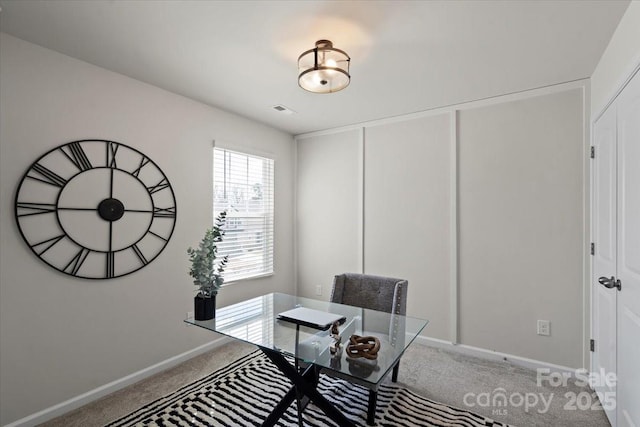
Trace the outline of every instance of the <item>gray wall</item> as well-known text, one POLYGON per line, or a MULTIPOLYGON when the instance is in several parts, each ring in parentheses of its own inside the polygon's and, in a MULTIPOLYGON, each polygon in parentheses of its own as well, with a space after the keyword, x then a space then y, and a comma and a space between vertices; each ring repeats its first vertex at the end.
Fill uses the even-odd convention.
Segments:
POLYGON ((588 193, 585 123, 585 96, 587 81, 571 84, 365 124, 356 127, 298 136, 297 227, 306 231, 297 241, 299 271, 318 260, 313 274, 298 274, 298 293, 312 296, 317 282, 330 287, 330 277, 352 264, 323 264, 322 259, 358 260, 361 255, 365 273, 407 278, 409 282, 408 314, 430 320, 424 336, 571 367, 587 366, 585 333, 588 317, 586 230, 588 193), (320 214, 307 215, 302 212, 328 212, 339 224, 339 229, 363 230, 361 245, 352 242, 358 233, 350 233, 350 244, 346 246, 337 232, 329 240, 327 224, 318 221, 320 214), (362 215, 354 217, 361 207, 330 189, 358 186, 363 182, 362 215), (536 335, 537 319, 551 321, 551 337, 536 335), (332 168, 324 160, 333 157, 340 157, 340 169, 332 168), (328 168, 308 171, 307 164, 324 163, 328 168), (322 199, 301 196, 307 193, 322 194, 322 199), (357 155, 359 145, 364 155, 357 155))
POLYGON ((227 113, 3 34, 0 38, 0 373, 0 424, 11 422, 195 348, 216 338, 210 333, 182 325, 187 312, 193 309, 193 286, 188 275, 187 247, 196 245, 212 220, 212 140, 219 140, 262 153, 269 153, 276 159, 275 192, 275 274, 271 277, 231 284, 221 291, 218 300, 220 306, 270 291, 293 292, 293 181, 294 147, 292 136, 235 115, 227 113), (13 197, 21 176, 35 159, 53 147, 74 140, 91 138, 111 139, 132 146, 152 158, 171 181, 177 200, 177 223, 172 239, 157 259, 142 270, 125 277, 102 281, 80 280, 57 272, 36 258, 19 236, 13 215, 13 197))
POLYGON ((450 164, 451 126, 449 113, 369 127, 365 131, 364 266, 367 273, 401 278, 409 280, 409 296, 407 307, 408 313, 422 313, 427 319, 439 319, 429 325, 427 333, 431 337, 448 338, 450 328, 450 223, 451 215, 449 170, 450 164))
POLYGON ((582 324, 583 278, 583 202, 582 168, 584 155, 582 118, 583 90, 576 89, 559 93, 466 110, 459 113, 459 243, 460 341, 466 344, 572 367, 581 367, 583 350, 582 324), (537 319, 551 321, 551 337, 536 335, 537 319))
POLYGON ((297 295, 313 298, 323 296, 327 299, 330 295, 333 276, 342 272, 362 272, 362 228, 361 224, 362 212, 362 151, 361 136, 358 130, 334 133, 328 139, 322 136, 314 137, 299 141, 297 148, 297 188, 301 190, 297 192, 296 232, 297 248, 297 295))

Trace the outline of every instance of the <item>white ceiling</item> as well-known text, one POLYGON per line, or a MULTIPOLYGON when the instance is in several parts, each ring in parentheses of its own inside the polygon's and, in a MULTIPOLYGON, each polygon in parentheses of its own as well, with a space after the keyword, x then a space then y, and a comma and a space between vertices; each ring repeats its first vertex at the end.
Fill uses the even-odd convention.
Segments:
POLYGON ((625 1, 228 1, 0 0, 0 30, 12 35, 222 109, 228 110, 295 134, 362 122, 589 77, 594 69, 629 2, 625 1), (321 95, 308 93, 297 86, 297 57, 302 51, 312 48, 317 39, 328 39, 351 55, 351 85, 339 93, 321 95), (270 107, 281 103, 298 113, 284 116, 270 107))

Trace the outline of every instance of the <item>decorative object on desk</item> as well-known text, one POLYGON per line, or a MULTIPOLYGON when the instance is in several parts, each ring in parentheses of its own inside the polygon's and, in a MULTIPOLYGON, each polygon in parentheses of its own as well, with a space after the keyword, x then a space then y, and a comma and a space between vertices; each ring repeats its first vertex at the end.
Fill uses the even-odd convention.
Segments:
POLYGON ((341 358, 342 351, 340 350, 337 354, 333 355, 332 356, 330 360, 330 365, 331 369, 337 370, 341 370, 342 362, 341 364, 342 356, 341 358))
MULTIPOLYGON (((126 427, 168 425, 178 424, 183 420, 188 420, 191 425, 206 426, 261 426, 273 408, 273 402, 280 399, 292 383, 260 352, 253 352, 223 368, 191 383, 174 392, 149 403, 113 422, 109 423, 107 427, 126 427), (241 412, 237 408, 251 408, 241 412), (270 396, 270 400, 263 397, 270 396)), ((430 400, 400 386, 384 383, 380 385, 376 415, 379 425, 473 427, 505 427, 506 425, 480 415, 430 400)), ((318 389, 326 395, 327 399, 359 426, 366 427, 367 398, 360 386, 321 374, 318 389)), ((316 405, 309 405, 303 414, 304 425, 335 425, 316 405)), ((298 427, 296 407, 294 403, 287 410, 287 415, 279 421, 278 425, 284 427, 298 427)), ((353 362, 366 362, 360 358, 353 362)))
POLYGON ((146 266, 159 256, 171 238, 176 220, 176 199, 168 179, 155 162, 136 149, 114 141, 93 139, 74 141, 55 147, 35 160, 23 175, 15 195, 15 214, 19 232, 33 253, 46 264, 65 274, 84 279, 111 279, 132 273, 146 266))
POLYGON ((333 340, 330 346, 330 352, 334 358, 341 356, 341 338, 339 330, 339 321, 332 324, 330 335, 333 340))
POLYGON ((215 317, 215 297, 223 283, 223 273, 229 258, 225 256, 218 261, 218 244, 223 241, 224 231, 224 227, 226 223, 226 213, 224 210, 216 217, 214 226, 206 231, 204 236, 198 247, 194 249, 190 247, 187 251, 191 265, 189 273, 194 279, 193 283, 197 286, 198 293, 194 298, 194 312, 195 320, 209 320, 215 317))
POLYGON ((364 337, 356 335, 352 335, 347 346, 347 356, 351 358, 361 358, 361 357, 372 360, 377 359, 377 355, 380 348, 380 342, 378 338, 371 336, 366 336, 364 337))

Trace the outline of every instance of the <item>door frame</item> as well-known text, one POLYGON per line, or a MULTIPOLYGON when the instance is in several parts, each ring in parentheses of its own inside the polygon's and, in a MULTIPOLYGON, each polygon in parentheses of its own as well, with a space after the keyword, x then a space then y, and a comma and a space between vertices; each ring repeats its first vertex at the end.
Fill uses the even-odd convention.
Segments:
MULTIPOLYGON (((585 196, 589 198, 585 203, 588 208, 588 230, 585 234, 589 253, 591 244, 594 240, 595 236, 594 229, 594 199, 595 179, 593 171, 594 165, 590 155, 591 147, 595 147, 595 124, 607 111, 616 100, 636 74, 640 74, 640 59, 621 80, 618 84, 607 102, 597 113, 592 116, 588 127, 589 135, 586 139, 589 143, 587 149, 587 154, 586 159, 589 164, 586 169, 589 173, 589 177, 583 181, 589 188, 585 190, 585 196)), ((585 304, 585 321, 584 326, 588 325, 588 333, 584 340, 588 347, 590 341, 594 336, 595 328, 594 303, 595 295, 594 256, 589 256, 587 269, 588 273, 588 279, 584 285, 589 287, 585 295, 590 299, 585 304)), ((589 372, 594 372, 594 351, 589 351, 588 355, 585 359, 585 367, 588 360, 589 372)), ((618 331, 616 326, 616 341, 618 331)))

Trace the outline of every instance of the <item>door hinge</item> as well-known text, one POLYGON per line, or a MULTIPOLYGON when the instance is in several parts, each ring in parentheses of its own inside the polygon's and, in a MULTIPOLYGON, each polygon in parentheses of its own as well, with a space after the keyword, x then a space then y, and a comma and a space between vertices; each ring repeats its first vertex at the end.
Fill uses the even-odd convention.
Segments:
POLYGON ((596 340, 592 339, 590 341, 590 351, 593 352, 595 351, 595 341, 596 340))
POLYGON ((591 146, 590 149, 590 158, 594 159, 595 157, 595 146, 591 146))
POLYGON ((591 255, 595 255, 595 243, 591 243, 590 246, 590 253, 591 255))

